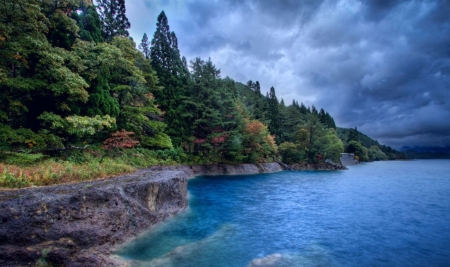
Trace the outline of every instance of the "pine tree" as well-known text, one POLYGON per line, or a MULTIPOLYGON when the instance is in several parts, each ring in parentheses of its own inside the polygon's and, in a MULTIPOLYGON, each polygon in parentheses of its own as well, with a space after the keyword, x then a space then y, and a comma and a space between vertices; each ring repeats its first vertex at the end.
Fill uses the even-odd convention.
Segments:
POLYGON ((281 138, 279 139, 280 143, 287 142, 295 142, 295 136, 299 125, 303 124, 302 115, 298 106, 298 104, 294 99, 293 104, 287 107, 283 107, 280 102, 280 134, 281 138))
POLYGON ((150 57, 152 66, 160 80, 160 85, 164 88, 154 93, 161 109, 166 112, 165 116, 165 120, 169 127, 168 132, 176 146, 180 146, 190 135, 190 130, 192 126, 189 122, 183 119, 183 115, 185 112, 185 107, 182 103, 185 87, 189 73, 186 73, 187 69, 180 56, 177 38, 174 32, 170 32, 170 28, 168 24, 168 20, 163 10, 157 18, 157 27, 151 42, 150 57))
POLYGON ((351 143, 349 142, 354 141, 358 142, 360 141, 359 138, 359 134, 357 130, 357 129, 356 125, 354 129, 349 129, 347 140, 347 143, 351 143))
POLYGON ((268 102, 268 106, 269 110, 268 114, 270 121, 269 125, 269 129, 270 133, 275 135, 276 137, 277 142, 279 142, 280 138, 280 126, 279 111, 278 106, 279 104, 276 95, 274 87, 271 87, 269 92, 269 96, 267 100, 268 102))
POLYGON ((311 113, 314 115, 318 116, 318 112, 314 105, 312 105, 311 109, 311 113))
POLYGON ((325 110, 324 112, 323 108, 321 108, 318 114, 319 121, 323 124, 327 126, 326 116, 325 115, 325 110))
MULTIPOLYGON (((308 113, 308 108, 306 108, 306 106, 302 103, 301 103, 299 108, 301 113, 305 115, 308 113)), ((298 106, 298 103, 297 104, 298 106)))
POLYGON ((72 13, 72 18, 76 21, 79 28, 80 29, 79 34, 81 40, 86 41, 98 43, 103 42, 102 31, 102 23, 98 14, 95 5, 90 5, 88 6, 82 3, 79 10, 72 13))
POLYGON ((253 102, 253 114, 255 119, 258 120, 263 123, 267 123, 268 119, 267 117, 268 107, 266 98, 261 94, 260 84, 259 81, 254 82, 256 83, 252 83, 249 80, 248 84, 251 83, 251 87, 250 87, 254 92, 254 97, 251 101, 253 102))
POLYGON ((140 44, 139 43, 139 48, 143 53, 146 59, 149 59, 150 57, 150 44, 148 40, 147 34, 145 32, 143 36, 143 37, 140 44))
POLYGON ((104 39, 108 41, 112 41, 113 37, 117 36, 121 36, 128 37, 129 35, 128 30, 131 25, 126 16, 125 0, 97 0, 98 5, 97 8, 99 12, 102 23, 102 34, 104 39))

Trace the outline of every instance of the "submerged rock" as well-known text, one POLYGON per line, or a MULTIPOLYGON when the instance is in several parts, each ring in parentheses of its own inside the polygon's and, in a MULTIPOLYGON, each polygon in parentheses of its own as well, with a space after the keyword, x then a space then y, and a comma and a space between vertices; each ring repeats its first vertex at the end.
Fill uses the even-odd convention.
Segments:
POLYGON ((283 255, 278 253, 274 253, 276 254, 271 254, 267 256, 266 257, 253 259, 247 266, 248 267, 286 267, 291 266, 292 263, 290 259, 283 255))

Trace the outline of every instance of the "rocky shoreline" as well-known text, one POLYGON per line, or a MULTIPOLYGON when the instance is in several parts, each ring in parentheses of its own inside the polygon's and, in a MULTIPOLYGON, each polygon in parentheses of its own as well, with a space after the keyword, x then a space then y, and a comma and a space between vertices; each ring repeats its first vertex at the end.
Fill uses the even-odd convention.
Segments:
POLYGON ((153 227, 158 223, 186 209, 188 205, 187 196, 187 180, 196 176, 209 175, 231 175, 267 173, 281 171, 287 168, 295 170, 333 170, 346 168, 325 163, 321 165, 296 165, 288 166, 281 163, 262 163, 260 164, 247 164, 229 165, 225 164, 201 165, 156 166, 130 174, 107 179, 80 183, 0 191, 0 266, 122 266, 123 262, 110 254, 114 249, 153 227), (37 265, 44 262, 49 265, 37 265))
POLYGON ((293 165, 289 165, 289 168, 292 170, 313 171, 318 171, 337 170, 346 170, 348 169, 344 166, 325 162, 313 164, 312 164, 304 162, 302 163, 298 163, 293 165))
POLYGON ((171 166, 156 166, 127 175, 96 181, 51 186, 0 191, 0 266, 39 266, 38 263, 45 263, 51 266, 120 266, 120 260, 109 254, 116 247, 127 242, 141 233, 152 228, 156 224, 186 209, 187 205, 187 180, 195 176, 208 175, 254 174, 280 171, 284 169, 277 163, 266 163, 264 164, 215 165, 171 166))

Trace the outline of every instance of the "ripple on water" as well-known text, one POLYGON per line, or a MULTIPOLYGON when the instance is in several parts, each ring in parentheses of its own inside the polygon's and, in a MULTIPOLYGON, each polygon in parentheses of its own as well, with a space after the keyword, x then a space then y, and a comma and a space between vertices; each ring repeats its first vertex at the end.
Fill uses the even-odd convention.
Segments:
POLYGON ((352 166, 348 171, 326 172, 296 172, 290 171, 271 174, 240 176, 201 177, 189 181, 189 209, 157 227, 121 249, 118 254, 135 266, 309 266, 450 266, 450 161, 431 160, 427 161, 399 161, 377 162, 352 166))

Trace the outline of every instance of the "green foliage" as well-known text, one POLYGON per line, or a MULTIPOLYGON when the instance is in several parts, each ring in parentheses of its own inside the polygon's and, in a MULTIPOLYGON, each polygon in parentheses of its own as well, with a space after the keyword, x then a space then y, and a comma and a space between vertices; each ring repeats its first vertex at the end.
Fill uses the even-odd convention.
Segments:
POLYGON ((134 149, 130 149, 125 151, 121 158, 122 161, 135 167, 141 168, 145 168, 150 166, 159 165, 167 165, 183 163, 188 163, 188 157, 181 148, 174 149, 158 150, 152 150, 141 148, 136 148, 134 149))
POLYGON ((103 42, 102 31, 101 32, 102 27, 102 23, 94 5, 87 5, 82 3, 78 12, 73 12, 71 16, 77 23, 77 25, 79 28, 79 35, 81 40, 85 41, 98 43, 103 42))
POLYGON ((102 34, 104 39, 110 41, 115 37, 118 36, 128 37, 129 35, 128 30, 131 26, 126 15, 125 0, 97 0, 97 6, 102 23, 102 34))
POLYGON ((256 81, 254 84, 251 80, 247 82, 247 87, 251 90, 248 94, 248 96, 244 95, 242 97, 246 99, 246 105, 249 109, 251 114, 252 114, 254 119, 258 120, 266 124, 270 121, 268 113, 269 111, 268 99, 261 94, 261 90, 259 81, 256 81))
POLYGON ((244 150, 244 154, 247 162, 260 162, 269 161, 273 160, 278 151, 275 140, 274 136, 270 134, 267 126, 256 120, 251 120, 246 122, 245 129, 243 137, 244 150))
POLYGON ((270 133, 275 135, 276 136, 276 140, 279 141, 280 139, 281 134, 280 129, 280 122, 278 100, 276 96, 275 89, 271 86, 269 95, 267 99, 268 107, 268 116, 270 120, 269 127, 269 129, 270 133))
POLYGON ((324 132, 324 134, 317 139, 314 144, 314 150, 321 154, 324 158, 332 160, 334 162, 340 162, 340 154, 344 152, 344 146, 341 140, 337 137, 336 133, 333 128, 330 128, 324 132))
POLYGON ((36 134, 30 129, 24 128, 14 129, 9 126, 0 124, 0 139, 4 141, 0 147, 0 151, 25 149, 38 150, 52 149, 59 148, 63 147, 62 139, 57 136, 52 134, 45 130, 41 130, 36 134))
POLYGON ((106 128, 112 128, 116 122, 116 119, 109 116, 110 115, 101 116, 97 115, 93 117, 81 116, 74 115, 63 118, 60 116, 49 112, 45 112, 37 118, 42 120, 44 125, 48 125, 50 129, 54 131, 59 132, 63 131, 69 134, 78 136, 79 137, 83 137, 87 135, 93 135, 102 130, 106 128))
POLYGON ((368 154, 367 155, 367 161, 391 159, 389 160, 398 159, 404 159, 405 157, 404 153, 395 150, 388 146, 380 145, 379 142, 358 131, 357 131, 356 126, 354 129, 350 128, 349 129, 341 128, 337 128, 337 133, 339 137, 344 143, 346 147, 346 151, 348 151, 349 141, 353 140, 359 142, 362 146, 366 148, 368 154), (379 149, 383 154, 379 153, 378 150, 379 149), (385 154, 386 158, 382 155, 385 154), (374 147, 379 147, 377 149, 374 147))
POLYGON ((8 171, 8 169, 6 169, 1 173, 0 174, 0 187, 13 188, 20 188, 29 186, 29 183, 23 174, 19 175, 18 177, 8 171))
POLYGON ((368 151, 368 157, 370 161, 388 160, 388 156, 384 153, 381 150, 378 146, 372 146, 368 151))
POLYGON ((298 146, 293 143, 289 142, 285 142, 279 145, 279 152, 282 158, 282 161, 287 164, 293 164, 297 163, 302 159, 305 157, 304 152, 297 147, 298 146))
POLYGON ((393 159, 403 156, 389 147, 382 146, 355 130, 349 134, 338 128, 337 132, 344 144, 336 137, 334 119, 322 109, 310 108, 295 100, 288 106, 278 100, 273 86, 264 97, 259 82, 250 81, 245 85, 220 76, 220 70, 209 60, 196 58, 189 63, 180 54, 177 37, 170 28, 164 11, 158 16, 156 30, 151 41, 144 35, 138 49, 127 33, 130 25, 126 16, 124 0, 98 0, 96 8, 90 0, 34 1, 24 0, 5 0, 0 5, 0 139, 0 159, 14 166, 22 165, 29 169, 36 163, 45 162, 50 166, 44 170, 35 170, 20 175, 20 170, 8 171, 18 182, 9 177, 7 184, 20 186, 23 178, 30 185, 41 185, 67 181, 88 179, 132 170, 130 165, 142 167, 157 164, 173 164, 179 162, 212 163, 221 162, 231 163, 272 161, 276 158, 278 149, 276 143, 280 143, 280 153, 286 162, 296 162, 300 160, 316 161, 318 154, 335 161, 344 146, 359 151, 362 160, 393 159), (105 153, 110 147, 99 148, 112 132, 117 134, 119 129, 134 133, 132 140, 119 140, 116 145, 129 148, 119 153, 105 153), (59 160, 47 161, 46 155, 59 156, 59 160), (85 167, 93 173, 82 173, 85 167), (350 141, 361 142, 359 147, 350 141))
POLYGON ((348 144, 346 152, 350 153, 354 153, 359 159, 359 161, 367 161, 369 160, 368 153, 368 149, 363 146, 360 142, 353 140, 348 143, 348 144))
POLYGON ((151 64, 159 79, 163 89, 154 91, 157 102, 162 110, 165 112, 165 121, 168 126, 167 132, 176 146, 181 146, 181 144, 187 141, 191 135, 189 121, 182 119, 186 110, 182 100, 189 75, 187 68, 183 62, 178 47, 178 41, 175 33, 170 31, 167 18, 163 10, 157 18, 157 27, 151 42, 150 54, 151 64))
POLYGON ((305 124, 302 126, 298 135, 300 137, 299 140, 300 146, 304 146, 309 162, 315 162, 317 154, 320 153, 320 148, 317 144, 324 133, 324 126, 320 122, 317 116, 310 114, 305 124))
POLYGON ((139 45, 139 49, 141 50, 147 60, 148 59, 150 58, 150 45, 147 34, 145 32, 144 34, 140 44, 139 45))
POLYGON ((8 152, 1 155, 1 161, 7 164, 22 166, 30 165, 33 164, 37 163, 41 161, 46 157, 44 154, 40 153, 27 153, 21 152, 23 153, 10 152, 8 152))
POLYGON ((359 136, 359 131, 358 133, 356 126, 354 129, 350 129, 348 133, 347 142, 348 143, 352 142, 350 141, 354 141, 359 142, 360 141, 359 136))

